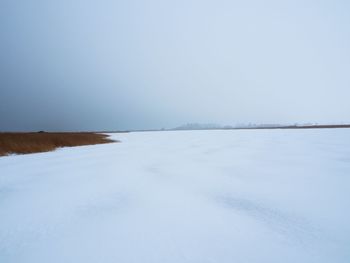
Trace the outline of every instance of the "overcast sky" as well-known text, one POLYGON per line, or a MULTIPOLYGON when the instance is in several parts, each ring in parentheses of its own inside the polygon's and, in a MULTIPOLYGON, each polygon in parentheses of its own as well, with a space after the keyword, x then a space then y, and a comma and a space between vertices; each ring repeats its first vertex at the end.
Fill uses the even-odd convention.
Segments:
POLYGON ((290 123, 317 122, 321 123, 350 122, 350 1, 346 0, 264 0, 172 0, 0 0, 0 130, 95 130, 169 128, 190 122, 228 124, 245 123, 290 123))

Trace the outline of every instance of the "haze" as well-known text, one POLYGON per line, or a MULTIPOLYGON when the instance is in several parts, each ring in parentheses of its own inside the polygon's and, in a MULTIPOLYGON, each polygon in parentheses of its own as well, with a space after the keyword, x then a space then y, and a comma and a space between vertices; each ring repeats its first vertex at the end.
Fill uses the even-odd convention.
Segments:
POLYGON ((187 0, 161 1, 65 0, 2 0, 0 4, 0 130, 109 130, 169 128, 189 122, 228 124, 245 123, 299 123, 308 122, 329 123, 350 122, 350 2, 345 0, 319 1, 296 0, 278 1, 187 0))

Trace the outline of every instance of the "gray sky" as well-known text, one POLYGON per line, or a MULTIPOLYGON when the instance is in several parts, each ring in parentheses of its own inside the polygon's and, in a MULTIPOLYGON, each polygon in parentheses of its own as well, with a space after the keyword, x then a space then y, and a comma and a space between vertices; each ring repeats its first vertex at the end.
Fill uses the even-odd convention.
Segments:
POLYGON ((88 130, 133 129, 172 127, 189 122, 229 124, 254 122, 259 123, 350 122, 350 0, 275 0, 244 0, 239 1, 229 0, 124 0, 0 0, 0 130, 88 130))

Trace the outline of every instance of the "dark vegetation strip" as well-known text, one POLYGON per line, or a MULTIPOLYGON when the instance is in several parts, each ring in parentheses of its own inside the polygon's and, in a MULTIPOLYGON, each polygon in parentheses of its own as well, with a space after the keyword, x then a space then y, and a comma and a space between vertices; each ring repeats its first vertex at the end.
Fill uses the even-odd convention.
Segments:
POLYGON ((313 125, 295 126, 288 126, 264 127, 249 127, 235 128, 231 128, 234 129, 321 129, 340 128, 350 128, 350 125, 346 124, 348 125, 313 125))
MULTIPOLYGON (((150 132, 171 131, 187 131, 208 130, 261 130, 288 129, 323 129, 346 128, 350 128, 350 124, 337 124, 335 125, 300 125, 270 126, 264 126, 242 127, 231 127, 225 128, 227 127, 219 128, 221 127, 216 128, 212 128, 184 129, 176 129, 178 128, 173 129, 155 130, 157 129, 147 130, 134 130, 131 132, 150 132)), ((108 132, 111 133, 115 133, 113 132, 108 132)), ((125 131, 128 132, 130 131, 125 131)))
POLYGON ((48 132, 28 133, 9 133, 0 133, 0 156, 4 156, 10 154, 24 154, 42 152, 52 151, 60 147, 68 147, 99 144, 115 142, 107 137, 109 135, 87 132, 72 132, 52 133, 48 132))

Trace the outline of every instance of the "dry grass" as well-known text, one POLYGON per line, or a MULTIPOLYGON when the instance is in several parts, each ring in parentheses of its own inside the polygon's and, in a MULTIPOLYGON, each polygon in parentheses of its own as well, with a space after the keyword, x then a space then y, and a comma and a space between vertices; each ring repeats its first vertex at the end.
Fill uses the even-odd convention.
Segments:
POLYGON ((0 133, 0 156, 11 154, 25 154, 30 153, 45 152, 54 150, 59 147, 68 147, 86 145, 90 145, 108 143, 113 142, 113 140, 109 139, 108 135, 93 133, 45 133, 0 133))

